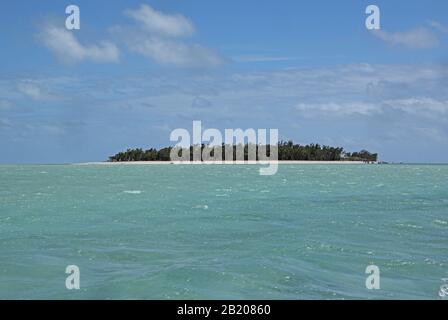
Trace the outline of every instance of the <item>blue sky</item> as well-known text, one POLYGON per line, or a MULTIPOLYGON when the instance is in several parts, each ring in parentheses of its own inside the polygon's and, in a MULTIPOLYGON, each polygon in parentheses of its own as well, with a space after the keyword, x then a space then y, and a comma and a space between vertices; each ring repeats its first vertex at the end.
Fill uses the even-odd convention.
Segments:
POLYGON ((53 163, 104 160, 110 155, 130 147, 168 146, 170 131, 176 128, 191 128, 193 120, 201 120, 205 127, 224 128, 278 128, 280 137, 302 143, 315 142, 343 147, 350 152, 364 148, 379 153, 383 160, 411 162, 448 162, 448 1, 249 1, 205 1, 198 0, 164 1, 41 1, 34 3, 19 0, 2 4, 0 15, 0 163, 53 163), (365 28, 365 7, 375 3, 381 10, 381 31, 370 31, 365 28), (78 5, 81 12, 81 30, 65 30, 65 7, 70 4, 78 5))

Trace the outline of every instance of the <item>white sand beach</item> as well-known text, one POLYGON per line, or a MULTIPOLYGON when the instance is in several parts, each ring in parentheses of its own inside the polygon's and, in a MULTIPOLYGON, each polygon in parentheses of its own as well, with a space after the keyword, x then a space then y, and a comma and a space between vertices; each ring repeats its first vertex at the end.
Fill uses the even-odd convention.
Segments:
MULTIPOLYGON (((268 165, 272 163, 276 163, 280 165, 308 165, 312 164, 329 165, 349 165, 370 164, 362 161, 292 161, 284 160, 282 161, 135 161, 113 162, 96 162, 78 163, 75 165, 167 165, 171 164, 178 165, 268 165)), ((369 163, 372 164, 377 164, 375 163, 369 163)))

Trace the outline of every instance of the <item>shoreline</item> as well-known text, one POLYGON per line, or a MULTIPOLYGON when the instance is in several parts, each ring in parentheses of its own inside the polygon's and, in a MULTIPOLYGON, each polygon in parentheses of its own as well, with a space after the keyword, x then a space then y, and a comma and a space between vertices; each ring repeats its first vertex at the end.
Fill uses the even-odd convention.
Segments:
POLYGON ((133 161, 111 162, 96 162, 76 163, 73 165, 141 165, 259 165, 280 164, 278 165, 287 164, 307 164, 305 165, 314 164, 319 164, 326 165, 331 164, 346 165, 375 164, 379 164, 375 162, 368 163, 361 161, 307 161, 303 160, 299 161, 293 160, 284 160, 282 161, 133 161))

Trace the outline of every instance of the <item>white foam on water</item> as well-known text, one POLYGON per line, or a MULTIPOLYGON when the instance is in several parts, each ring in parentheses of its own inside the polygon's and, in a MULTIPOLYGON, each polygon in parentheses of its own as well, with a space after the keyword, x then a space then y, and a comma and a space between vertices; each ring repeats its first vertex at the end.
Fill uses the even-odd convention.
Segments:
POLYGON ((124 191, 123 192, 123 193, 130 194, 140 194, 143 192, 139 190, 126 190, 124 191))
POLYGON ((415 225, 408 223, 409 224, 403 223, 397 223, 399 224, 395 224, 399 227, 407 228, 418 229, 423 229, 423 227, 421 226, 415 225))
POLYGON ((202 209, 207 210, 209 208, 208 205, 197 205, 192 208, 197 209, 202 209))
POLYGON ((444 298, 444 299, 448 298, 448 278, 443 278, 441 279, 444 284, 440 286, 439 296, 440 298, 444 298))

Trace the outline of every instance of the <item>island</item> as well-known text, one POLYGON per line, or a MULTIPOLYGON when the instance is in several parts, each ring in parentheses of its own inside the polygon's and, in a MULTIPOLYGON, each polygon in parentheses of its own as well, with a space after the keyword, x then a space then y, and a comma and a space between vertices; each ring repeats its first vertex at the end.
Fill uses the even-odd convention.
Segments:
MULTIPOLYGON (((222 161, 229 161, 229 158, 225 158, 226 153, 225 150, 233 150, 233 159, 235 162, 238 148, 244 153, 244 160, 248 160, 251 147, 256 151, 257 160, 259 160, 258 153, 259 148, 264 147, 267 156, 270 156, 270 152, 273 148, 277 148, 278 156, 278 161, 323 161, 328 162, 339 161, 373 163, 378 163, 378 154, 370 152, 364 149, 358 152, 348 152, 340 147, 334 147, 317 144, 300 145, 290 141, 280 141, 276 146, 268 145, 252 145, 248 144, 242 145, 228 145, 222 144, 222 161)), ((202 154, 205 148, 209 148, 213 157, 213 149, 219 148, 219 146, 209 146, 203 144, 199 146, 190 146, 189 148, 169 147, 165 147, 160 149, 152 148, 145 150, 141 148, 129 149, 109 157, 108 162, 142 162, 147 161, 168 162, 172 160, 170 156, 174 148, 177 148, 176 152, 180 154, 185 153, 189 154, 190 161, 193 161, 193 155, 196 149, 202 154)))

